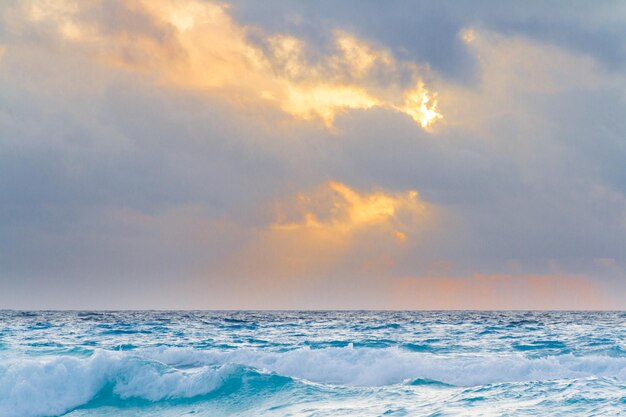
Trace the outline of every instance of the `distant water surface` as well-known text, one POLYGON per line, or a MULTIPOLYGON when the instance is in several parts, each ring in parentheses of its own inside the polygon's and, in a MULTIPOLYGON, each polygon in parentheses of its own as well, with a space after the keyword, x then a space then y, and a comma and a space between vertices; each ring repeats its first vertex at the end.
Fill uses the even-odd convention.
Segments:
POLYGON ((626 312, 166 312, 155 311, 111 312, 28 312, 0 311, 0 417, 71 416, 444 416, 626 416, 626 312))

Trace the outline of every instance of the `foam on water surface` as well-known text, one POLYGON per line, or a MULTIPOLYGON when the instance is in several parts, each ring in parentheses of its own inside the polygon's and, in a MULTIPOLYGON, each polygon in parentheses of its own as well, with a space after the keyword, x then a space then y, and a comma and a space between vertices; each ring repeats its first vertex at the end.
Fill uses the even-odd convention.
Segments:
POLYGON ((1 312, 0 321, 0 417, 188 415, 225 416, 454 415, 621 415, 626 412, 626 314, 617 312, 595 313, 459 312, 1 312))

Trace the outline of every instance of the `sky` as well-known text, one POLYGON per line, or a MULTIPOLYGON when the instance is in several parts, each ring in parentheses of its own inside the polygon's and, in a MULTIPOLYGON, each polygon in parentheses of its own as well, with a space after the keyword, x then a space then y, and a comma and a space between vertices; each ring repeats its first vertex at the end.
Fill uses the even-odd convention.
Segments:
POLYGON ((58 0, 8 0, 0 3, 0 308, 45 309, 626 309, 626 3, 619 1, 352 1, 58 0))

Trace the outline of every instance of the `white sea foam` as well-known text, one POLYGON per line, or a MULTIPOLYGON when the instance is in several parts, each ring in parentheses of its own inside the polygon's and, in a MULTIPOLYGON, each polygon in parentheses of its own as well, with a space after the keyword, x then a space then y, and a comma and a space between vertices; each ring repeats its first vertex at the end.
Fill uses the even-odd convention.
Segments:
POLYGON ((613 377, 626 381, 626 357, 594 356, 577 357, 571 354, 538 358, 529 358, 520 354, 486 355, 437 355, 426 353, 408 352, 399 348, 373 349, 340 348, 312 349, 305 348, 284 352, 250 350, 222 351, 200 351, 188 348, 170 348, 146 350, 144 355, 168 364, 191 365, 236 363, 268 370, 287 376, 323 383, 357 386, 378 386, 401 383, 416 378, 425 378, 459 386, 472 386, 492 383, 592 377, 613 377))
POLYGON ((305 348, 284 352, 249 350, 224 351, 183 348, 144 349, 133 353, 100 351, 87 358, 60 356, 35 359, 31 358, 4 359, 0 361, 0 417, 30 417, 58 415, 88 402, 106 387, 110 388, 113 394, 122 399, 137 398, 154 401, 176 398, 189 398, 209 393, 216 389, 242 365, 271 371, 283 375, 320 383, 359 386, 378 386, 402 383, 418 378, 424 378, 461 386, 471 386, 493 383, 570 378, 610 377, 626 381, 626 357, 560 355, 542 358, 528 358, 521 355, 496 356, 492 355, 437 355, 404 351, 397 348, 375 349, 346 347, 342 348, 311 349, 305 348), (192 367, 184 371, 176 367, 192 367))
POLYGON ((134 397, 154 401, 172 398, 187 398, 205 394, 214 390, 234 368, 227 365, 219 368, 203 367, 188 371, 175 370, 164 364, 117 352, 100 351, 88 358, 60 357, 34 359, 30 358, 7 360, 0 362, 0 417, 27 417, 57 415, 90 401, 106 386, 110 385, 114 394, 123 399, 134 397))

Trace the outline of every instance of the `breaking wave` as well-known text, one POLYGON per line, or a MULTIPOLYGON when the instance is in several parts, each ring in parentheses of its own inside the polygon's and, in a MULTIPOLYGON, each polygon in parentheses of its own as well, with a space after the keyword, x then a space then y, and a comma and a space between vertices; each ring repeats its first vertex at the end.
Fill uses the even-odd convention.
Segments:
POLYGON ((438 355, 393 347, 376 349, 349 346, 312 349, 308 347, 279 352, 244 349, 232 351, 200 350, 189 348, 152 348, 121 352, 98 350, 88 357, 55 356, 51 357, 23 357, 0 360, 0 417, 33 417, 58 415, 95 401, 139 401, 150 402, 192 400, 229 394, 238 390, 282 390, 294 385, 312 383, 337 386, 366 387, 404 384, 408 386, 427 385, 446 389, 452 386, 469 387, 479 385, 525 381, 540 381, 569 378, 604 377, 626 381, 626 357, 559 355, 532 359, 516 353, 503 356, 463 355, 438 355))

